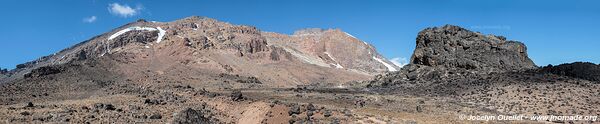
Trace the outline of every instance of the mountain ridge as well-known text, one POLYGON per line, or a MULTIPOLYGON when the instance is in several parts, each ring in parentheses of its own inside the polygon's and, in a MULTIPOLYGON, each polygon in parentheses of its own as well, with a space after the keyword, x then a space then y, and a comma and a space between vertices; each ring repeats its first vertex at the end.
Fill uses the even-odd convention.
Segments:
MULTIPOLYGON (((374 47, 364 42, 364 46, 343 46, 345 47, 365 49, 373 58, 362 57, 365 62, 361 65, 352 62, 350 58, 357 59, 350 54, 340 54, 346 51, 324 51, 318 54, 306 54, 313 52, 308 50, 311 47, 326 47, 324 46, 302 46, 307 49, 299 49, 273 44, 276 42, 289 42, 287 41, 272 41, 271 34, 275 35, 288 36, 283 34, 262 32, 255 27, 240 25, 234 25, 206 17, 194 16, 184 18, 170 22, 149 22, 142 19, 125 24, 105 33, 96 36, 55 53, 32 61, 17 65, 17 68, 10 71, 8 80, 13 80, 21 75, 25 75, 33 69, 45 66, 101 57, 105 55, 120 53, 130 53, 129 58, 124 56, 118 55, 124 59, 129 59, 137 54, 147 54, 147 52, 162 51, 166 48, 177 50, 170 52, 177 52, 183 54, 196 54, 202 50, 232 54, 239 57, 244 57, 267 63, 271 63, 284 59, 290 59, 285 61, 300 61, 300 63, 305 63, 333 69, 321 69, 313 68, 319 70, 331 70, 331 74, 335 70, 344 70, 339 73, 347 73, 350 75, 366 75, 364 76, 356 76, 364 78, 368 75, 372 75, 391 70, 383 68, 392 68, 394 71, 397 67, 377 53, 374 47), (182 46, 172 47, 166 45, 182 45, 193 50, 186 53, 182 46), (370 65, 364 64, 366 62, 372 62, 374 58, 379 58, 382 61, 370 65), (374 70, 370 68, 381 68, 374 70)), ((346 34, 350 36, 336 37, 328 37, 328 39, 319 39, 323 41, 338 40, 341 42, 350 41, 354 42, 361 41, 338 29, 334 30, 323 30, 323 32, 332 32, 336 35, 342 34, 346 34)), ((229 73, 234 72, 236 66, 232 66, 230 62, 216 62, 220 66, 226 66, 229 68, 224 68, 224 72, 229 73)), ((339 49, 341 47, 329 46, 333 50, 339 49)), ((305 80, 297 82, 308 83, 313 81, 305 80)), ((240 72, 250 76, 254 74, 247 72, 240 72)), ((234 61, 221 59, 220 61, 234 61)), ((294 35, 288 35, 291 37, 297 37, 294 35)), ((237 66, 245 66, 238 63, 237 66)), ((324 33, 328 35, 333 33, 324 33)))

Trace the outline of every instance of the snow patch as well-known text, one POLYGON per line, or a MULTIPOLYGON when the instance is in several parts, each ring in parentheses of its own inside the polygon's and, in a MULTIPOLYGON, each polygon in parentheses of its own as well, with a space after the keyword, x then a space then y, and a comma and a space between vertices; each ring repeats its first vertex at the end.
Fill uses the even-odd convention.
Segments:
POLYGON ((343 66, 342 66, 338 63, 334 63, 336 64, 331 64, 333 65, 337 68, 343 68, 343 66))
POLYGON ((346 32, 344 32, 345 34, 353 38, 357 39, 357 38, 350 34, 346 32))
POLYGON ((388 68, 389 71, 397 71, 397 69, 396 69, 391 65, 385 62, 381 59, 374 56, 373 55, 373 59, 374 59, 379 62, 381 63, 388 68))
POLYGON ((159 43, 160 43, 166 32, 166 31, 159 27, 157 27, 158 31, 159 29, 158 38, 156 42, 159 43))
POLYGON ((159 43, 165 35, 166 31, 159 27, 155 28, 149 27, 140 27, 134 26, 136 27, 130 27, 119 31, 110 36, 109 36, 108 40, 111 40, 127 32, 135 30, 152 31, 159 31, 158 35, 159 35, 156 42, 159 43))
POLYGON ((369 46, 370 45, 366 42, 364 41, 362 41, 365 45, 369 46))
MULTIPOLYGON (((358 40, 361 40, 352 35, 346 32, 344 32, 346 35, 358 40)), ((365 45, 369 46, 367 42, 363 41, 362 41, 365 45)))
POLYGON ((284 50, 289 52, 294 56, 306 62, 307 63, 316 65, 324 67, 330 67, 329 65, 324 62, 320 59, 317 59, 305 54, 290 48, 284 47, 282 47, 284 50))
POLYGON ((108 40, 111 40, 127 32, 134 30, 141 30, 152 31, 156 31, 157 29, 149 27, 130 27, 125 29, 124 29, 117 32, 109 37, 108 40))
POLYGON ((337 68, 342 68, 344 67, 340 65, 335 59, 335 58, 332 57, 328 52, 324 52, 325 54, 335 62, 335 64, 331 63, 333 65, 337 68))

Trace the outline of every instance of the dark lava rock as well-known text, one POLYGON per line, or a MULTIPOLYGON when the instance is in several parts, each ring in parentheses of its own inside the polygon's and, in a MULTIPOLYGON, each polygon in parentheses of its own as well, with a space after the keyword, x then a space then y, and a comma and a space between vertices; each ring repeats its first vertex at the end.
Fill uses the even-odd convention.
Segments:
POLYGON ((309 103, 307 107, 307 110, 310 111, 315 111, 316 109, 316 107, 311 103, 309 103))
POLYGON ((152 115, 148 118, 151 119, 162 119, 162 115, 161 115, 157 113, 156 113, 152 115))
POLYGON ((242 91, 236 90, 232 92, 230 96, 233 101, 240 101, 244 100, 244 98, 241 92, 242 91))
POLYGON ((356 100, 354 104, 356 105, 354 106, 360 107, 364 107, 366 105, 366 101, 361 99, 357 99, 359 100, 356 100))
POLYGON ((593 63, 587 62, 575 62, 573 63, 568 63, 562 64, 555 66, 550 65, 540 68, 539 71, 543 73, 549 73, 577 78, 579 78, 592 81, 600 81, 600 65, 597 65, 593 63))
POLYGON ((96 103, 95 105, 94 103, 94 108, 97 109, 112 110, 110 111, 115 110, 117 109, 113 106, 115 105, 110 104, 96 103))
POLYGON ((209 124, 211 123, 210 118, 206 117, 205 118, 205 113, 201 112, 203 111, 196 110, 189 108, 187 108, 183 110, 174 115, 172 123, 177 124, 209 124))
POLYGON ((237 80, 237 82, 244 83, 260 84, 262 84, 262 82, 255 77, 249 77, 245 79, 241 79, 237 80))
POLYGON ((5 74, 9 72, 7 71, 9 70, 5 69, 0 68, 0 74, 5 74))
POLYGON ((307 111, 307 117, 309 120, 311 116, 314 115, 313 111, 307 111))
POLYGON ((331 110, 325 110, 324 113, 324 117, 328 117, 332 116, 332 114, 331 110))
POLYGON ((446 25, 442 27, 427 28, 419 33, 416 40, 416 47, 411 59, 410 63, 397 72, 392 72, 382 75, 377 75, 373 81, 369 82, 368 87, 386 87, 390 85, 400 84, 414 81, 426 83, 439 82, 448 82, 451 78, 466 79, 471 79, 485 74, 522 71, 535 69, 536 65, 533 62, 527 55, 527 48, 523 43, 516 41, 512 41, 500 36, 486 35, 470 31, 461 27, 450 25, 446 25))
POLYGON ((32 102, 28 102, 26 106, 24 107, 34 107, 34 104, 32 102))
POLYGON ((158 105, 162 103, 158 100, 154 99, 145 99, 144 102, 145 104, 154 105, 158 105))
POLYGON ((291 105, 290 110, 288 112, 289 115, 300 114, 301 112, 300 108, 301 109, 300 105, 296 104, 292 104, 294 105, 291 105))
POLYGON ((32 114, 26 111, 19 113, 24 116, 27 116, 32 114))
POLYGON ((526 46, 521 42, 506 40, 506 38, 500 36, 486 35, 470 31, 461 27, 450 25, 446 25, 441 27, 428 28, 420 32, 417 37, 416 48, 411 58, 411 64, 415 64, 429 66, 440 66, 450 68, 462 68, 470 70, 489 71, 501 71, 514 70, 531 69, 536 67, 532 60, 528 58, 526 46))
POLYGON ((38 77, 48 75, 60 73, 63 70, 58 67, 52 66, 45 66, 43 67, 42 67, 31 70, 31 72, 25 74, 24 76, 25 78, 38 77))
POLYGON ((142 43, 144 44, 152 42, 158 37, 158 31, 141 31, 135 30, 137 31, 130 31, 123 34, 113 39, 114 43, 111 44, 111 48, 116 48, 124 46, 131 43, 142 43))
POLYGON ((115 110, 116 108, 111 104, 107 104, 103 107, 107 110, 115 110))

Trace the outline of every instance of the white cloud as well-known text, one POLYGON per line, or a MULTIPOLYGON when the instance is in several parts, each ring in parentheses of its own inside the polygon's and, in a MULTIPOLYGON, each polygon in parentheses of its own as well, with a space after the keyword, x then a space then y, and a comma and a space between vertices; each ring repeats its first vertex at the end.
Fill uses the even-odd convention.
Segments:
POLYGON ((111 14, 123 17, 129 17, 137 15, 142 9, 142 7, 140 6, 133 8, 129 6, 124 4, 122 5, 118 3, 111 3, 113 4, 109 4, 108 9, 111 14))
POLYGON ((407 58, 399 57, 395 57, 397 58, 393 58, 389 60, 394 64, 399 67, 402 67, 408 64, 408 60, 407 58))
POLYGON ((90 23, 92 23, 96 21, 97 19, 97 17, 95 16, 90 16, 92 17, 87 17, 83 19, 83 22, 90 23))

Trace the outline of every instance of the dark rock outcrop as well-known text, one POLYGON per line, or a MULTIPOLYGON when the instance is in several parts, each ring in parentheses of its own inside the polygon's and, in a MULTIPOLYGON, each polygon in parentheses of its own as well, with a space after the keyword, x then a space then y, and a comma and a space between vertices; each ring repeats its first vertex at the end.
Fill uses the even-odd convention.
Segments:
POLYGON ((174 115, 172 123, 175 124, 208 124, 212 123, 210 118, 206 117, 205 118, 205 113, 201 111, 192 109, 191 108, 187 108, 174 115))
POLYGON ((236 101, 241 101, 245 99, 243 96, 241 91, 240 90, 236 90, 234 91, 230 94, 231 100, 236 101))
POLYGON ((370 82, 369 86, 384 86, 405 81, 419 81, 428 82, 441 81, 453 78, 465 79, 470 77, 478 77, 478 75, 484 75, 492 73, 499 73, 535 69, 536 67, 532 60, 528 58, 526 51, 526 46, 521 42, 506 40, 506 38, 501 36, 485 35, 467 30, 458 26, 448 25, 425 29, 419 33, 416 39, 416 47, 409 64, 405 66, 399 71, 376 76, 374 80, 370 82))
POLYGON ((526 48, 524 44, 520 42, 507 40, 503 36, 484 35, 456 26, 450 25, 446 25, 441 27, 428 28, 420 32, 417 37, 416 44, 416 48, 411 58, 411 64, 415 64, 428 66, 452 68, 463 68, 469 70, 475 70, 487 72, 492 71, 507 71, 514 70, 531 69, 536 67, 534 63, 527 57, 526 48))
POLYGON ((38 68, 32 70, 31 72, 24 75, 24 77, 29 78, 34 77, 38 77, 48 75, 60 73, 62 70, 62 69, 56 66, 46 66, 38 68))
POLYGON ((593 63, 587 62, 575 62, 573 63, 568 63, 562 64, 555 66, 550 65, 540 68, 539 71, 543 73, 550 73, 558 75, 569 76, 571 77, 584 79, 592 81, 600 81, 600 65, 597 65, 593 63))
POLYGON ((5 74, 9 72, 7 71, 9 70, 5 69, 0 68, 0 74, 5 74))

